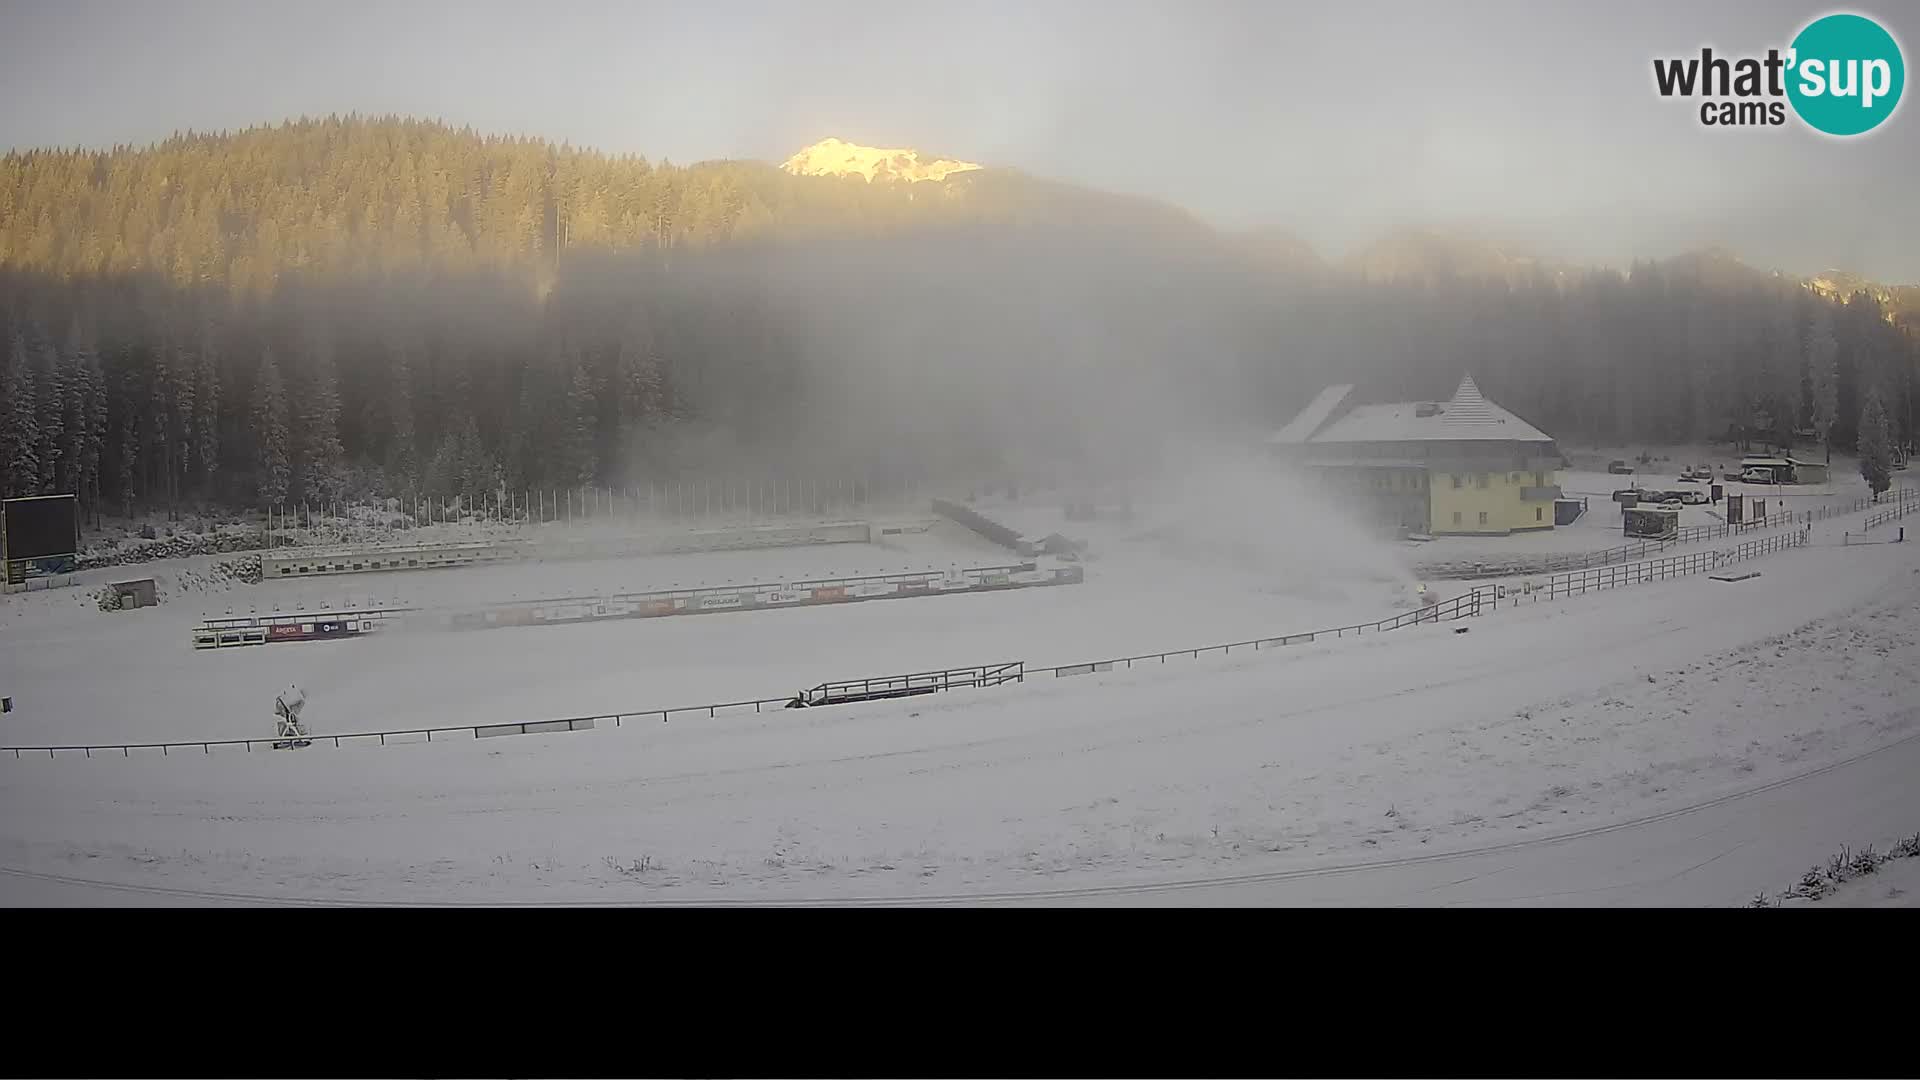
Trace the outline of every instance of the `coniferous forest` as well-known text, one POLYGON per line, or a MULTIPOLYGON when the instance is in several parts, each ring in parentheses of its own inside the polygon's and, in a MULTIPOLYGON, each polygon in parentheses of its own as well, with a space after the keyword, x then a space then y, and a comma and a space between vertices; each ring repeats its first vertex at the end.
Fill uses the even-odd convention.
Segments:
POLYGON ((617 486, 741 470, 935 468, 982 478, 1060 464, 1090 468, 1150 460, 1163 441, 1198 431, 1247 438, 1277 426, 1325 383, 1354 382, 1369 396, 1444 397, 1465 370, 1493 397, 1571 445, 1773 436, 1811 428, 1849 449, 1868 399, 1878 398, 1897 444, 1912 445, 1916 328, 1866 291, 1835 299, 1717 252, 1635 264, 1628 272, 1528 266, 1491 272, 1429 267, 1369 276, 1209 227, 1173 207, 988 169, 920 185, 792 175, 758 162, 658 163, 408 120, 347 117, 172 139, 152 147, 13 153, 0 160, 0 475, 6 495, 77 491, 95 511, 208 503, 247 508, 351 496, 617 486))

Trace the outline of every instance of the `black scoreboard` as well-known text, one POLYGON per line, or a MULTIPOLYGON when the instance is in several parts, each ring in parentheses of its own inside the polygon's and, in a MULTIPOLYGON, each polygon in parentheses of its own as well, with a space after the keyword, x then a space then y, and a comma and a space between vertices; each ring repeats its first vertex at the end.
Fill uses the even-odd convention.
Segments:
POLYGON ((70 572, 79 548, 79 517, 76 494, 65 494, 0 500, 0 559, 4 559, 6 580, 15 584, 27 577, 47 573, 70 572))

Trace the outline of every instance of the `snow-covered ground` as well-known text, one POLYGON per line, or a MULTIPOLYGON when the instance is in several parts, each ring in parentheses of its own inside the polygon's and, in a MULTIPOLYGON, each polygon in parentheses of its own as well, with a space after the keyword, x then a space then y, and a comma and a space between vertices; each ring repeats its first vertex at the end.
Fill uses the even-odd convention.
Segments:
MULTIPOLYGON (((1292 871, 1475 849, 1642 818, 1752 789, 1907 739, 1920 717, 1920 546, 1797 549, 1752 564, 1764 576, 1734 585, 1696 577, 1518 608, 1459 624, 897 702, 447 744, 159 758, 0 761, 0 866, 87 880, 264 896, 430 901, 615 901, 901 897, 1128 886, 1292 871)), ((1318 598, 1250 592, 1248 574, 1182 558, 1179 544, 1118 543, 1092 563, 1087 586, 809 610, 192 653, 138 639, 144 611, 79 619, 9 619, 0 679, 29 686, 25 709, 7 718, 11 744, 54 702, 62 731, 263 729, 254 711, 284 681, 306 680, 316 723, 369 728, 380 715, 525 719, 607 708, 663 688, 725 681, 748 697, 838 675, 1018 657, 1021 640, 1038 663, 1235 637, 1234 621, 1280 631, 1324 608, 1366 607, 1367 582, 1318 598)), ((1737 903, 1780 884, 1781 867, 1723 859, 1671 892, 1642 888, 1634 902, 1737 903)), ((0 875, 0 896, 47 897, 71 886, 45 881, 0 875)), ((1882 754, 1880 787, 1911 801, 1915 785, 1882 754)), ((1822 856, 1830 837, 1780 856, 1799 868, 1822 856)), ((1266 897, 1267 902, 1343 902, 1339 890, 1266 897)), ((1430 902, 1399 891, 1365 902, 1430 902)), ((1506 899, 1553 892, 1536 880, 1506 899)), ((1874 812, 1911 814, 1893 798, 1874 812)))
POLYGON ((1898 907, 1920 907, 1920 858, 1903 858, 1884 863, 1875 871, 1838 887, 1835 892, 1808 906, 1820 908, 1898 907))
POLYGON ((1373 571, 1310 580, 1284 579, 1167 554, 1155 543, 1116 543, 1092 561, 1084 584, 865 604, 457 633, 399 627, 369 638, 195 652, 188 631, 204 615, 354 606, 446 606, 491 601, 1007 564, 1017 557, 948 521, 923 533, 883 537, 882 542, 604 560, 566 561, 302 579, 182 596, 156 608, 102 613, 77 589, 15 594, 0 602, 0 683, 18 704, 4 726, 6 746, 260 736, 270 732, 272 696, 291 683, 305 688, 315 731, 356 731, 529 720, 779 696, 823 681, 1016 660, 1045 665, 1233 641, 1377 619, 1414 602, 1407 583, 1373 571))

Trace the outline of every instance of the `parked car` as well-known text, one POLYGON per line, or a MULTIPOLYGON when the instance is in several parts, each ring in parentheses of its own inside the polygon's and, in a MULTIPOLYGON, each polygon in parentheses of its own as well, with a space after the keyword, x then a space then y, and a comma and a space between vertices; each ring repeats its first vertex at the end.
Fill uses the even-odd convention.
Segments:
POLYGON ((1635 469, 1624 460, 1620 459, 1616 459, 1609 462, 1607 471, 1611 474, 1631 475, 1635 469))
POLYGON ((1740 475, 1741 482, 1761 484, 1771 484, 1775 482, 1773 473, 1770 469, 1756 468, 1750 468, 1740 475))
POLYGON ((1711 502, 1708 492, 1696 489, 1681 492, 1681 503, 1689 505, 1704 505, 1711 502))

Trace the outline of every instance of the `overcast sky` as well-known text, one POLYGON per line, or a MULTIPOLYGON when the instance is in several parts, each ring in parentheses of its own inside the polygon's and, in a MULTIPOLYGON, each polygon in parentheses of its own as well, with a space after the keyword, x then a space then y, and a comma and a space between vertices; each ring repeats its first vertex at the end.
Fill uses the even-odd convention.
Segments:
MULTIPOLYGON (((1920 282, 1920 107, 1908 100, 1889 123, 1865 139, 1829 140, 1798 127, 1716 130, 1700 126, 1696 107, 1652 92, 1651 59, 1696 53, 1703 44, 1744 55, 1781 45, 1825 6, 1769 0, 1555 2, 1104 2, 854 3, 837 0, 654 3, 632 0, 285 1, 7 0, 0 14, 0 146, 143 144, 177 130, 230 128, 325 112, 402 113, 683 162, 716 157, 779 159, 827 134, 878 145, 900 145, 1176 202, 1223 226, 1285 225, 1333 256, 1397 223, 1468 227, 1543 254, 1613 262, 1719 243, 1758 263, 1802 273, 1836 265, 1892 281, 1920 282)), ((1910 68, 1920 39, 1920 3, 1880 1, 1847 9, 1876 17, 1902 40, 1910 68)))

